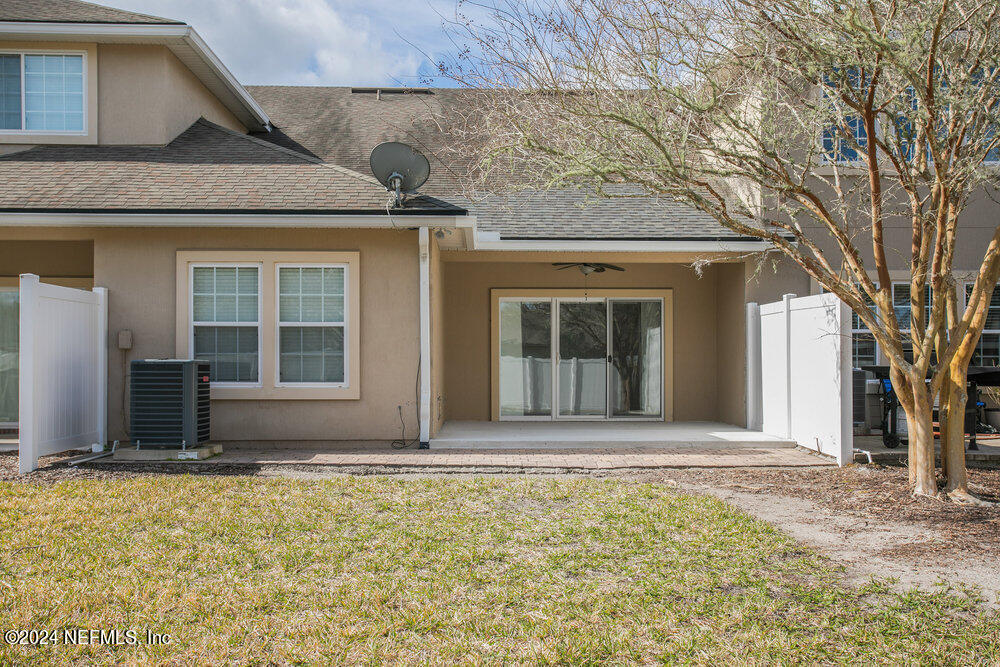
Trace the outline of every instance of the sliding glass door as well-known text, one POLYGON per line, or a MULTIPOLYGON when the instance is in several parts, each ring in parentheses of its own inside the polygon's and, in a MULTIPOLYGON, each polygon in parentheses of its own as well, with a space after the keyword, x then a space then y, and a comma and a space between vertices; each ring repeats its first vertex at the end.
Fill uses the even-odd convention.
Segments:
POLYGON ((658 298, 641 299, 609 298, 570 299, 566 298, 501 298, 499 304, 499 415, 501 419, 561 419, 566 420, 619 419, 663 419, 663 300, 658 298))
POLYGON ((16 426, 18 421, 18 329, 19 325, 18 312, 18 289, 0 288, 0 426, 16 426))
POLYGON ((631 301, 611 300, 610 307, 612 333, 610 341, 611 352, 610 415, 618 417, 659 417, 662 413, 663 363, 662 302, 657 300, 631 301))
POLYGON ((501 418, 549 417, 552 412, 552 306, 549 300, 503 300, 500 304, 499 397, 501 418))
POLYGON ((558 400, 558 417, 602 417, 607 415, 607 306, 605 300, 572 301, 558 300, 558 359, 559 369, 557 381, 558 400))

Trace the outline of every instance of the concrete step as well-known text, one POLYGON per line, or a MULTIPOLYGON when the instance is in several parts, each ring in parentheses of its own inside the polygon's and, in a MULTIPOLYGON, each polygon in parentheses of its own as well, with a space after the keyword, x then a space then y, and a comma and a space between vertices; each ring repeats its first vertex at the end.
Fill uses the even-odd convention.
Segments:
POLYGON ((190 447, 185 450, 178 447, 172 448, 163 448, 151 447, 143 448, 127 447, 117 449, 111 460, 119 461, 198 461, 222 454, 223 449, 221 444, 208 444, 200 447, 190 447))

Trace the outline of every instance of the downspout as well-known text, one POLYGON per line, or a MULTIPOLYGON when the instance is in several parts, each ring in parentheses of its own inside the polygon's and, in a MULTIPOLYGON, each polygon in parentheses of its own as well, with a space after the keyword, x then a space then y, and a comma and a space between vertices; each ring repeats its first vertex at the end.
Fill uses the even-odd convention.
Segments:
POLYGON ((420 227, 418 233, 419 257, 419 340, 420 344, 419 367, 420 388, 419 393, 419 449, 429 449, 429 444, 431 401, 430 374, 431 335, 430 316, 430 235, 428 227, 420 227))

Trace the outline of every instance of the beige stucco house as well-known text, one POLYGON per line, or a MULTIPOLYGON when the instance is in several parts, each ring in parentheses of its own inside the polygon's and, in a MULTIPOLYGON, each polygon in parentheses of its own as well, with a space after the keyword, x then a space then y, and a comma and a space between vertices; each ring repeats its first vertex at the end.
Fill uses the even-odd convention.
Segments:
MULTIPOLYGON (((108 426, 110 439, 127 439, 128 361, 142 358, 197 357, 212 361, 212 439, 219 441, 384 441, 400 437, 401 429, 427 443, 446 421, 710 421, 746 425, 744 304, 818 291, 788 267, 758 272, 757 256, 767 245, 735 235, 704 216, 673 203, 646 198, 590 202, 575 192, 528 194, 506 202, 467 201, 443 148, 450 139, 436 119, 461 100, 462 91, 437 89, 243 87, 190 25, 69 0, 3 0, 0 4, 0 291, 0 345, 15 345, 17 276, 30 272, 55 285, 108 288, 108 426), (408 142, 430 157, 433 171, 426 185, 398 206, 369 170, 368 155, 382 141, 408 142), (564 267, 579 262, 609 266, 564 267)), ((16 424, 16 367, 0 378, 0 423, 16 424)), ((862 331, 857 354, 868 354, 862 331)))

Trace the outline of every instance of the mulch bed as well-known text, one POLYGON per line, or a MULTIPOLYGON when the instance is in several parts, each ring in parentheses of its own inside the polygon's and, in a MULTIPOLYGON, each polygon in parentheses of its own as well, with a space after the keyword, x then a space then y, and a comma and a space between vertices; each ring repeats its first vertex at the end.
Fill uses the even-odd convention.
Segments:
MULTIPOLYGON (((958 504, 946 499, 915 497, 909 492, 906 467, 854 465, 842 468, 726 469, 683 470, 662 471, 658 476, 682 483, 710 485, 747 493, 768 494, 806 499, 831 512, 846 513, 882 524, 914 524, 939 531, 944 541, 927 542, 923 551, 936 553, 951 550, 993 557, 1000 557, 1000 470, 969 470, 970 488, 973 494, 992 504, 983 506, 958 504)), ((913 548, 920 552, 920 545, 914 543, 913 548)))

